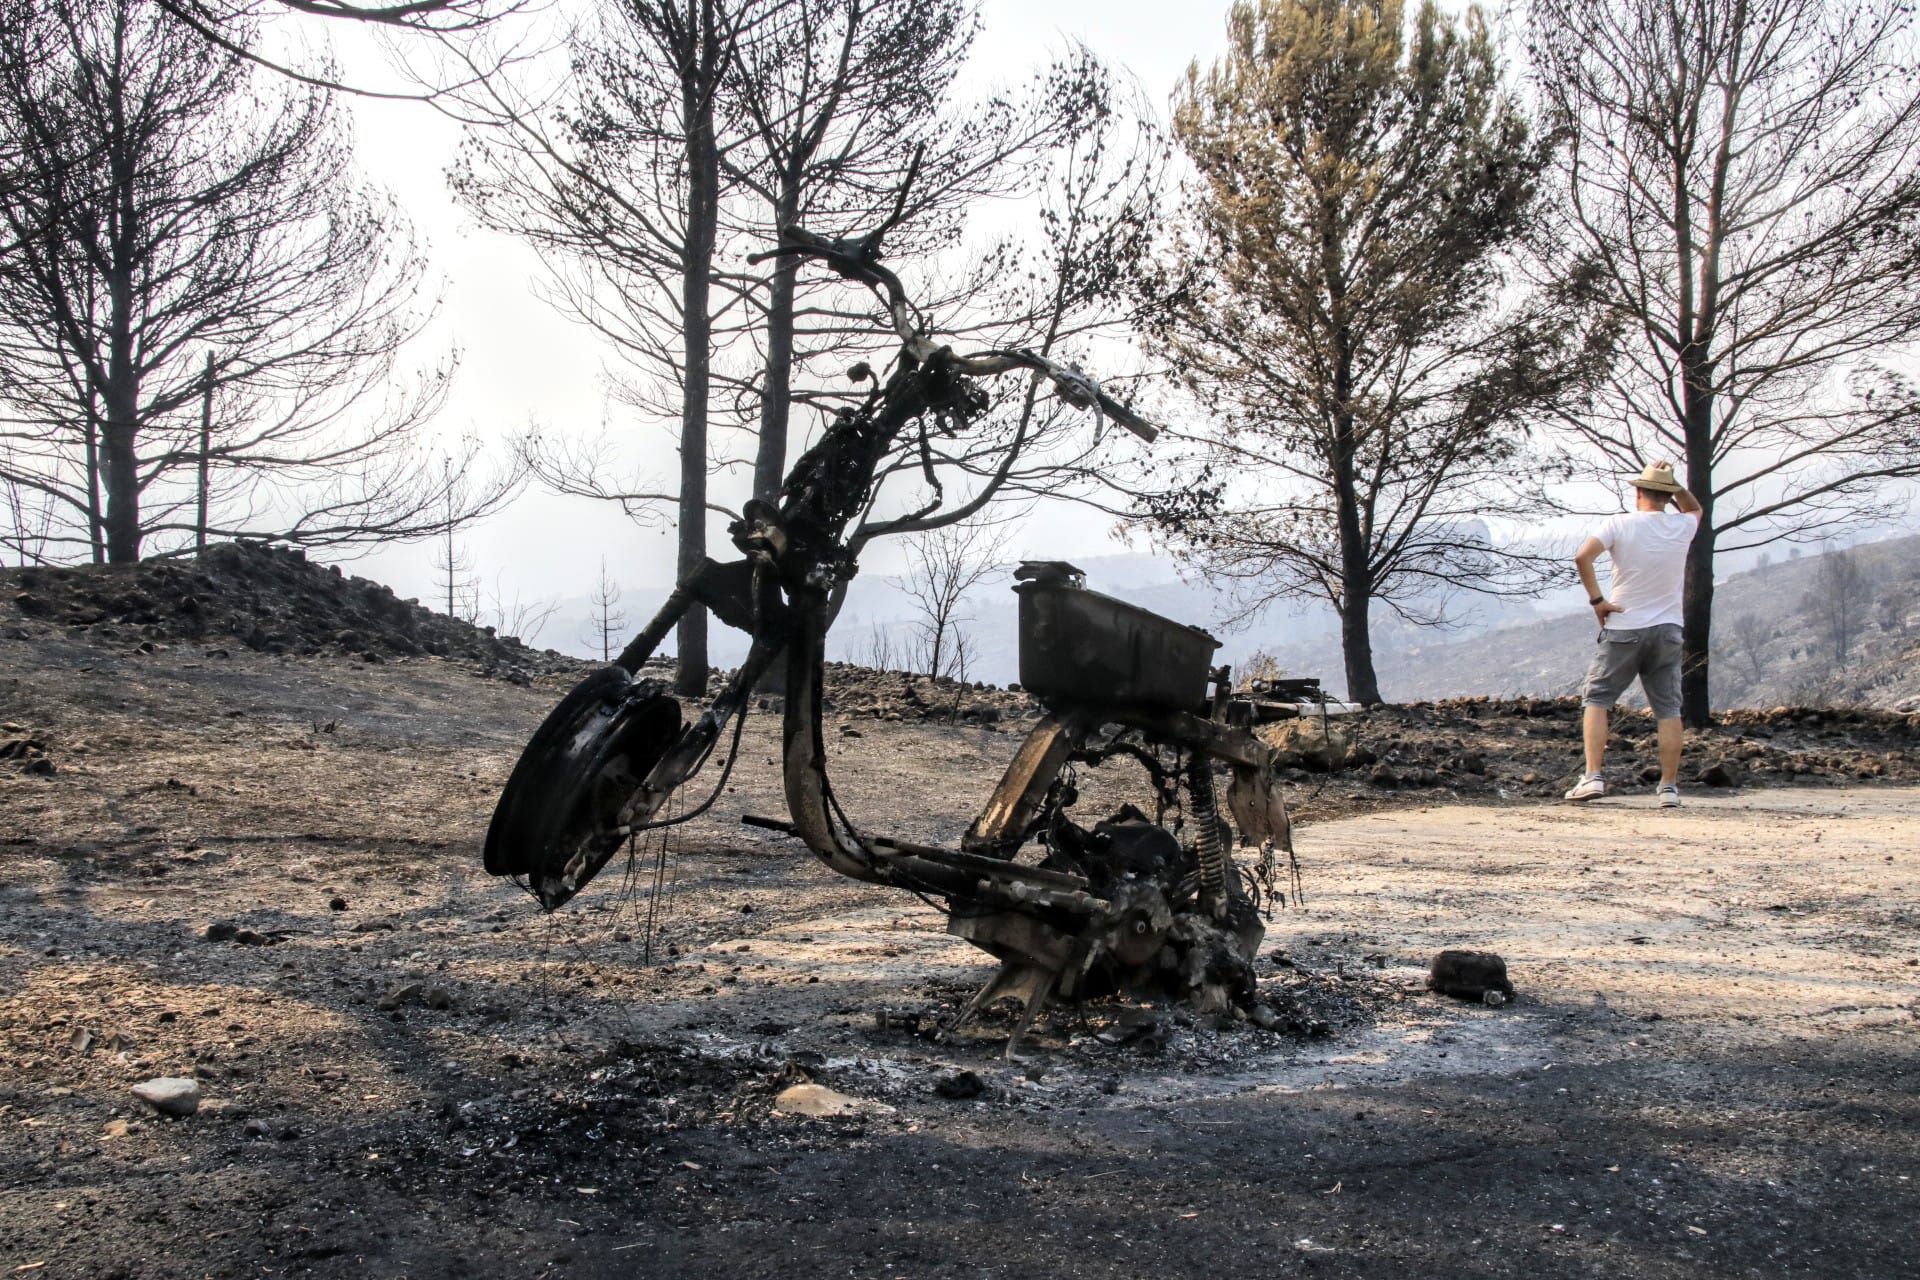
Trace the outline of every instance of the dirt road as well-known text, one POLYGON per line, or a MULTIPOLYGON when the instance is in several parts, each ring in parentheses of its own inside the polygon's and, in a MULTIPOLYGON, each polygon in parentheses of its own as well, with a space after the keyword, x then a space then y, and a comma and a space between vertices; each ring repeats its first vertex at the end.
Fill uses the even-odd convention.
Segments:
MULTIPOLYGON (((930 1034, 989 970, 918 902, 838 880, 733 819, 775 806, 769 726, 755 722, 735 792, 658 865, 645 855, 551 919, 477 867, 478 832, 518 741, 553 698, 430 663, 384 668, 176 654, 34 658, 0 647, 0 712, 46 742, 56 771, 0 776, 0 1274, 59 1276, 671 1276, 1550 1275, 1887 1277, 1920 1273, 1912 1247, 1920 1157, 1915 977, 1920 977, 1920 789, 1822 787, 1697 796, 1675 814, 1629 799, 1581 810, 1532 804, 1397 809, 1302 829, 1306 906, 1275 917, 1261 965, 1266 985, 1310 1033, 1290 1037, 1108 1007, 1056 1018, 1021 1064, 999 1057, 1004 1018, 953 1044, 930 1034), (1522 998, 1499 1010, 1441 1001, 1418 988, 1430 952, 1447 944, 1490 947, 1508 958, 1522 998), (157 1119, 127 1089, 158 1075, 198 1077, 205 1102, 189 1120, 157 1119), (777 1090, 806 1078, 856 1099, 852 1115, 823 1119, 775 1114, 777 1090)), ((952 839, 1017 740, 997 730, 869 723, 834 741, 848 806, 916 839, 952 839)))

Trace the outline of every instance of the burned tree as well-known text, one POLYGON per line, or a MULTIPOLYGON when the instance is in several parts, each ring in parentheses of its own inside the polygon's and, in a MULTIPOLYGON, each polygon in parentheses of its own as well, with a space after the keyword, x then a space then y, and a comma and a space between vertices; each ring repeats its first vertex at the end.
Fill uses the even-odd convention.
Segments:
MULTIPOLYGON (((1019 347, 1070 367, 1100 345, 1110 363, 1136 327, 1137 316, 1127 305, 1125 283, 1136 275, 1152 243, 1163 195, 1165 147, 1144 106, 1121 92, 1104 65, 1083 50, 1047 70, 1041 96, 1063 112, 1063 126, 1039 161, 1030 200, 1040 229, 1036 236, 1003 245, 985 264, 985 283, 963 290, 943 308, 943 328, 1009 347, 1019 347)), ((1117 452, 1102 420, 1089 430, 1075 397, 1054 395, 1036 378, 990 407, 968 435, 925 429, 902 441, 881 465, 862 518, 849 533, 849 549, 857 555, 879 537, 920 534, 974 521, 993 508, 1007 509, 1042 498, 1065 499, 1117 514, 1112 484, 1117 452)))
POLYGON ((907 537, 909 565, 901 587, 915 607, 918 638, 914 657, 928 677, 964 678, 962 630, 967 618, 963 608, 968 594, 1002 571, 1007 534, 1005 527, 975 523, 939 527, 907 537))
POLYGON ((496 573, 492 590, 486 593, 478 621, 502 637, 530 645, 538 638, 559 608, 559 601, 552 597, 528 597, 519 590, 507 588, 504 573, 496 573))
POLYGON ((1844 668, 1848 661, 1853 642, 1864 622, 1868 606, 1867 594, 1869 586, 1856 553, 1849 549, 1832 549, 1820 557, 1807 599, 1810 609, 1829 645, 1832 661, 1836 669, 1844 668))
POLYGON ((1765 647, 1772 634, 1772 628, 1767 618, 1757 611, 1747 611, 1735 616, 1729 629, 1735 651, 1744 657, 1749 669, 1749 684, 1755 684, 1763 677, 1765 669, 1765 647))
MULTIPOLYGON (((1043 156, 1085 134, 1107 89, 1104 68, 1081 56, 1049 69, 1027 93, 963 106, 946 94, 946 82, 972 28, 965 8, 766 0, 713 7, 710 17, 724 35, 729 60, 701 78, 718 177, 713 204, 695 179, 679 73, 707 63, 678 56, 648 33, 654 9, 609 4, 597 26, 573 39, 574 98, 546 116, 492 84, 477 106, 494 124, 455 176, 461 195, 490 222, 557 251, 554 296, 562 308, 609 340, 633 376, 616 379, 616 392, 648 422, 676 421, 681 435, 679 476, 624 483, 608 448, 540 437, 529 439, 529 464, 560 491, 614 500, 641 517, 676 510, 684 571, 705 555, 707 469, 731 457, 729 434, 754 435, 755 485, 775 484, 786 460, 792 404, 838 409, 866 394, 862 386, 795 386, 794 371, 837 355, 836 368, 866 369, 868 305, 829 280, 789 295, 780 282, 792 276, 781 261, 736 263, 735 253, 776 243, 780 218, 796 210, 881 230, 909 254, 930 254, 950 242, 975 201, 1028 188, 1043 156), (695 274, 703 278, 698 308, 686 291, 695 274)), ((973 445, 947 456, 917 440, 888 473, 945 474, 952 464, 991 487, 988 499, 1036 486, 1039 470, 1005 464, 1000 452, 973 445)), ((1006 304, 1010 257, 965 274, 941 309, 989 315, 1002 330, 1040 334, 1045 318, 1006 304)), ((885 505, 866 536, 911 529, 924 511, 904 523, 885 505)), ((705 624, 696 608, 682 620, 681 657, 689 661, 688 632, 705 624)), ((1053 417, 1044 410, 1020 430, 1043 437, 1053 417)), ((953 519, 975 514, 967 494, 953 519)))
POLYGON ((157 7, 221 42, 238 43, 249 27, 260 19, 282 13, 360 23, 412 31, 446 33, 472 30, 494 20, 498 15, 524 6, 517 0, 406 0, 359 3, 354 0, 156 0, 157 7))
MULTIPOLYGON (((251 38, 260 23, 291 18, 312 20, 317 26, 357 27, 442 42, 475 36, 507 17, 538 8, 531 0, 404 0, 364 3, 354 0, 153 0, 153 8, 214 49, 243 58, 266 70, 310 86, 373 97, 429 99, 439 91, 417 87, 374 88, 358 77, 342 78, 334 67, 264 54, 251 38)), ((469 74, 475 77, 502 69, 504 60, 487 68, 469 67, 469 74)))
POLYGON ((432 567, 436 576, 436 596, 447 616, 471 623, 477 622, 480 615, 480 581, 471 552, 456 541, 454 530, 450 527, 443 532, 436 548, 432 567))
MULTIPOLYGON (((963 0, 788 0, 758 41, 735 51, 735 72, 727 92, 741 119, 746 145, 729 163, 759 207, 758 227, 774 232, 828 210, 861 212, 891 195, 914 128, 937 110, 948 84, 964 59, 976 23, 963 0)), ((763 362, 752 491, 761 499, 774 499, 786 468, 796 355, 797 262, 774 263, 764 293, 763 362)))
MULTIPOLYGON (((963 99, 953 89, 980 25, 975 0, 779 0, 753 39, 737 46, 734 73, 723 89, 742 144, 726 153, 730 177, 744 197, 730 213, 741 236, 767 243, 794 224, 886 227, 895 261, 929 259, 951 248, 983 204, 1028 193, 1039 166, 1089 128, 1105 86, 1105 72, 1082 53, 1045 70, 1033 91, 963 99)), ((872 349, 858 323, 859 299, 841 282, 815 280, 802 290, 794 263, 775 261, 765 276, 745 275, 722 286, 740 289, 750 317, 743 335, 759 356, 735 378, 734 393, 757 408, 753 469, 755 495, 770 501, 783 478, 795 405, 832 408, 846 400, 839 388, 807 384, 806 369, 832 367, 835 374, 872 349)), ((946 297, 927 300, 943 308, 980 300, 1013 265, 1002 247, 986 251, 976 269, 958 274, 946 297)))
POLYGON ((1569 142, 1562 161, 1570 240, 1597 265, 1597 289, 1625 339, 1598 413, 1578 420, 1578 435, 1611 470, 1631 472, 1659 455, 1680 457, 1704 515, 1690 551, 1685 600, 1684 717, 1696 727, 1709 719, 1715 556, 1782 538, 1817 539, 1878 509, 1888 481, 1920 474, 1920 397, 1897 363, 1920 337, 1920 93, 1912 72, 1917 53, 1912 6, 1874 1, 1844 8, 1808 0, 1533 0, 1530 20, 1539 91, 1569 142))
POLYGON ((1502 550, 1481 518, 1490 508, 1515 517, 1541 509, 1545 462, 1529 447, 1528 419, 1578 388, 1587 341, 1555 290, 1516 295, 1505 268, 1528 243, 1546 149, 1502 87, 1493 45, 1477 8, 1456 24, 1426 4, 1409 25, 1397 0, 1254 0, 1232 8, 1227 55, 1206 72, 1191 69, 1176 101, 1175 136, 1200 173, 1182 222, 1146 287, 1162 304, 1147 328, 1209 417, 1207 425, 1180 432, 1187 450, 1178 484, 1148 490, 1138 514, 1210 573, 1239 583, 1250 611, 1280 595, 1320 595, 1339 612, 1349 698, 1379 701, 1370 619, 1377 603, 1412 621, 1435 621, 1453 591, 1531 592, 1541 580, 1538 561, 1502 550))
MULTIPOLYGON (((610 340, 634 375, 617 383, 628 403, 656 422, 672 423, 678 434, 678 477, 658 490, 611 485, 599 471, 576 469, 565 452, 540 455, 536 439, 531 464, 564 492, 619 498, 631 508, 666 500, 676 511, 679 574, 691 574, 706 557, 715 319, 714 286, 726 149, 736 143, 721 132, 719 95, 737 50, 772 6, 748 0, 603 0, 591 24, 573 32, 566 47, 573 71, 571 97, 553 110, 523 99, 501 78, 482 79, 462 92, 469 110, 484 123, 452 177, 457 195, 485 222, 556 254, 555 297, 563 309, 610 340)), ((707 677, 707 613, 696 607, 681 618, 677 638, 681 688, 688 693, 704 688, 707 677)))
POLYGON ((619 584, 608 576, 604 557, 601 558, 598 581, 590 598, 592 612, 588 628, 588 640, 600 650, 602 662, 610 662, 617 646, 624 646, 628 623, 627 615, 619 606, 622 597, 619 584))
POLYGON ((167 551, 213 536, 271 536, 312 546, 423 537, 499 503, 511 483, 481 485, 449 513, 447 487, 415 457, 418 433, 440 404, 450 369, 403 372, 402 350, 424 320, 418 305, 422 268, 404 221, 386 198, 354 181, 348 138, 325 91, 260 82, 244 58, 209 45, 136 0, 56 0, 0 48, 0 102, 22 154, 22 178, 0 194, 0 216, 20 247, 0 261, 0 388, 16 453, 8 481, 29 487, 55 504, 59 547, 121 562, 139 558, 152 540, 167 551), (203 521, 199 495, 213 490, 203 521))

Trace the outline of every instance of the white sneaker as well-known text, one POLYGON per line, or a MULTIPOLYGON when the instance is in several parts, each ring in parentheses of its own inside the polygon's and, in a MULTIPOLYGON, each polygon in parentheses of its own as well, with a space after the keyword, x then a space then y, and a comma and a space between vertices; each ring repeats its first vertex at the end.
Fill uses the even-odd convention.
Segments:
POLYGON ((1682 801, 1679 790, 1676 784, 1662 784, 1657 788, 1658 806, 1662 808, 1677 808, 1682 806, 1682 801))
POLYGON ((1603 777, 1597 773, 1582 778, 1579 782, 1565 793, 1564 798, 1570 801, 1584 802, 1603 797, 1606 793, 1606 784, 1603 777))

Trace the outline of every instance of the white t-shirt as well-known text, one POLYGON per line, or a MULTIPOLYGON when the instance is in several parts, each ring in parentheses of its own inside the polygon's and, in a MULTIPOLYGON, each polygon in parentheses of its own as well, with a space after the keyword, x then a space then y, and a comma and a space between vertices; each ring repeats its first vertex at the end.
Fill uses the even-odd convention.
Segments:
POLYGON ((1695 516, 1674 510, 1653 512, 1634 510, 1608 518, 1592 533, 1610 555, 1612 576, 1608 599, 1622 610, 1608 615, 1605 624, 1608 629, 1635 630, 1661 625, 1682 623, 1682 603, 1687 551, 1699 525, 1695 516))

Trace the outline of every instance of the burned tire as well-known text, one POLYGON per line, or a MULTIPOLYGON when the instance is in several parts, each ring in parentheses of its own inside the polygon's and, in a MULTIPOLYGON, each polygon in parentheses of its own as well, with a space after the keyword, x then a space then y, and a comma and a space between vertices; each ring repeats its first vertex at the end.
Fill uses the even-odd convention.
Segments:
POLYGON ((530 738, 496 805, 483 852, 484 866, 491 875, 524 876, 545 907, 555 908, 584 886, 618 847, 622 838, 610 832, 622 807, 681 732, 680 704, 653 682, 634 683, 622 668, 610 667, 592 673, 564 697, 530 738), (584 871, 570 887, 561 874, 582 853, 584 871))

